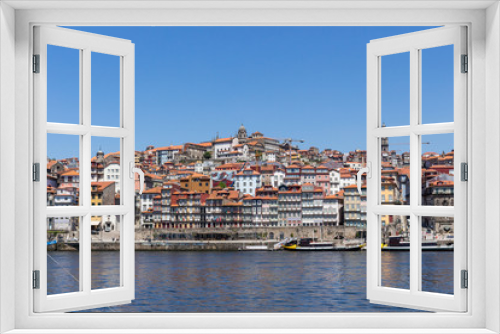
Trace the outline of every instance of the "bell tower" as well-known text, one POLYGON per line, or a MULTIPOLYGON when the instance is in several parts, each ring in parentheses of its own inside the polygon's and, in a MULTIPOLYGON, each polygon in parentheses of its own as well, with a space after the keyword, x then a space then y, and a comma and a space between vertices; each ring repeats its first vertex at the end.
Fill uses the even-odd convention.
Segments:
MULTIPOLYGON (((389 141, 387 137, 382 137, 381 140, 381 150, 382 152, 387 151, 388 153, 389 149, 389 141)), ((383 122, 382 127, 386 127, 385 122, 384 124, 383 122)))
POLYGON ((242 124, 239 129, 238 131, 238 135, 237 136, 239 140, 244 139, 248 138, 247 137, 247 133, 246 129, 243 124, 242 124))

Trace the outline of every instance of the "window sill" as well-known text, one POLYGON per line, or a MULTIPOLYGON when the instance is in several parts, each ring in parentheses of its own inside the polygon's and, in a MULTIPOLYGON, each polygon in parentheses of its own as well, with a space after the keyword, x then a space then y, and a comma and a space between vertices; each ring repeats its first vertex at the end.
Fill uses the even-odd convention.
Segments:
POLYGON ((98 329, 91 329, 85 330, 79 329, 65 330, 51 329, 28 329, 26 330, 14 330, 6 332, 5 334, 234 334, 320 334, 411 334, 494 334, 495 332, 485 329, 432 329, 426 330, 404 329, 330 329, 309 330, 299 329, 284 329, 280 330, 274 329, 258 329, 254 330, 242 329, 211 329, 207 330, 193 329, 132 329, 126 330, 108 329, 104 330, 98 329))

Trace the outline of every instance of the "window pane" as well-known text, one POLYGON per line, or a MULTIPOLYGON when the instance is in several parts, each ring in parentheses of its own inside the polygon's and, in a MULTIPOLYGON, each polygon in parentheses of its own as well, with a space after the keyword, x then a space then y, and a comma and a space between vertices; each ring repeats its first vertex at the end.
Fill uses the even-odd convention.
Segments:
POLYGON ((453 294, 454 278, 454 219, 451 217, 421 217, 422 235, 422 291, 451 294, 453 294))
POLYGON ((386 215, 388 216, 380 216, 381 226, 381 285, 385 287, 389 287, 405 289, 409 289, 410 285, 410 258, 409 221, 409 217, 405 216, 386 215))
POLYGON ((380 201, 382 205, 406 205, 410 204, 410 188, 409 184, 410 168, 410 150, 409 146, 410 140, 409 136, 401 137, 381 138, 381 192, 380 201))
POLYGON ((437 206, 454 206, 454 167, 453 134, 440 134, 438 135, 426 135, 422 136, 422 171, 422 205, 437 206))
POLYGON ((57 46, 47 45, 47 122, 79 124, 80 120, 80 50, 57 46))
POLYGON ((454 61, 453 57, 454 49, 453 45, 439 47, 421 50, 421 63, 422 69, 421 75, 422 123, 454 122, 454 73, 453 71, 454 61))
POLYGON ((91 205, 120 205, 120 200, 121 169, 120 167, 120 138, 92 137, 91 142, 92 151, 91 166, 91 205))
POLYGON ((47 206, 70 206, 79 205, 79 181, 80 177, 79 164, 79 149, 80 145, 79 136, 73 135, 51 134, 47 134, 47 163, 46 167, 47 171, 47 206))
POLYGON ((91 216, 92 250, 91 262, 92 270, 92 289, 98 289, 116 287, 120 286, 120 243, 121 238, 120 231, 120 224, 124 217, 117 215, 105 215, 101 216, 91 216))
POLYGON ((408 52, 398 54, 382 56, 381 59, 381 112, 382 126, 395 126, 410 125, 410 119, 410 54, 408 52))
POLYGON ((79 276, 79 259, 80 255, 79 248, 79 227, 80 217, 49 217, 47 220, 47 294, 56 294, 74 292, 80 291, 79 276), (65 230, 57 228, 60 226, 70 226, 70 228, 65 230))
POLYGON ((91 58, 92 62, 91 81, 92 86, 91 121, 92 125, 120 127, 120 57, 112 55, 102 54, 103 53, 92 52, 91 58))

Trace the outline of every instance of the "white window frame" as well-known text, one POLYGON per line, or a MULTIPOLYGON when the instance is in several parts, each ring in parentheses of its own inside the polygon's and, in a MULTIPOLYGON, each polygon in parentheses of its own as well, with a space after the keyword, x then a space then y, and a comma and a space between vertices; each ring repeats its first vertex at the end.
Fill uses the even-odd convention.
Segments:
POLYGON ((500 90, 500 14, 497 1, 443 1, 425 2, 407 1, 391 2, 299 1, 239 2, 223 3, 215 1, 201 3, 154 2, 102 2, 84 1, 76 3, 39 1, 35 2, 9 1, 0 4, 0 184, 1 245, 0 250, 0 331, 16 329, 15 333, 57 332, 71 333, 73 328, 88 329, 92 333, 119 332, 124 328, 129 333, 139 333, 151 329, 171 328, 167 332, 173 333, 179 328, 190 328, 194 331, 239 332, 233 328, 253 328, 255 332, 275 332, 279 329, 289 328, 286 332, 347 332, 338 328, 356 328, 359 333, 393 332, 402 333, 416 332, 408 328, 419 328, 421 333, 440 332, 488 333, 500 331, 500 295, 499 225, 500 177, 498 170, 500 159, 500 137, 498 133, 500 101, 498 94, 500 90), (469 254, 470 286, 468 290, 468 313, 410 314, 346 313, 332 314, 149 314, 33 314, 31 282, 32 259, 28 261, 32 240, 30 231, 33 219, 32 204, 25 196, 32 193, 31 173, 32 112, 30 62, 32 39, 31 33, 33 24, 55 24, 63 25, 402 25, 421 25, 466 24, 469 28, 470 54, 469 99, 469 120, 468 131, 471 135, 468 144, 470 154, 469 219, 474 229, 469 228, 469 254), (123 7, 142 7, 142 11, 123 7))
MULTIPOLYGON (((455 25, 373 40, 367 45, 367 161, 372 170, 367 179, 368 196, 367 211, 368 223, 367 236, 367 296, 371 301, 389 305, 407 305, 426 310, 445 310, 462 312, 466 310, 467 290, 461 287, 461 270, 467 270, 466 230, 467 226, 467 182, 461 180, 457 171, 454 186, 454 197, 458 206, 426 206, 421 204, 421 136, 431 134, 454 134, 455 170, 459 171, 462 163, 467 163, 467 134, 466 127, 467 105, 467 77, 471 72, 461 73, 462 55, 467 54, 466 27, 455 25), (425 216, 441 216, 454 217, 454 231, 453 274, 453 294, 433 293, 422 291, 421 218, 425 216), (438 47, 448 45, 453 45, 452 61, 454 88, 454 122, 422 124, 422 87, 422 50, 438 47), (410 276, 409 289, 399 289, 382 286, 380 236, 382 215, 409 215, 412 222, 410 229, 410 276), (381 137, 409 136, 410 140, 411 200, 409 205, 382 204, 379 199, 381 192, 382 177, 381 168, 381 137), (381 79, 383 75, 382 56, 409 52, 409 92, 410 100, 409 113, 410 119, 407 125, 385 127, 382 122, 381 93, 383 89, 381 79)), ((386 190, 391 190, 392 186, 388 185, 386 190)), ((393 195, 388 195, 391 203, 393 195)))
POLYGON ((40 173, 40 181, 33 184, 34 202, 34 269, 39 271, 39 289, 34 290, 34 308, 36 312, 45 312, 61 310, 74 310, 128 303, 134 298, 135 279, 134 266, 134 183, 129 174, 129 169, 134 166, 135 139, 134 114, 134 44, 127 40, 108 37, 57 27, 35 26, 34 31, 34 53, 40 55, 39 73, 33 76, 34 88, 34 162, 44 165, 47 157, 47 134, 61 134, 72 135, 79 139, 80 175, 80 202, 78 206, 46 207, 46 169, 42 167, 40 173), (69 215, 80 218, 79 251, 79 292, 47 295, 47 264, 46 229, 45 218, 57 217, 61 215, 69 215), (67 124, 47 122, 47 45, 53 45, 78 50, 80 65, 79 84, 80 88, 79 119, 78 124, 67 124), (120 232, 120 282, 118 287, 102 289, 91 289, 91 215, 111 215, 123 216, 120 232), (91 141, 93 136, 116 138, 120 141, 120 162, 124 167, 122 182, 125 190, 122 194, 119 205, 105 205, 97 207, 91 205, 91 141), (120 94, 119 127, 110 127, 91 125, 91 69, 93 52, 117 56, 120 64, 120 94))

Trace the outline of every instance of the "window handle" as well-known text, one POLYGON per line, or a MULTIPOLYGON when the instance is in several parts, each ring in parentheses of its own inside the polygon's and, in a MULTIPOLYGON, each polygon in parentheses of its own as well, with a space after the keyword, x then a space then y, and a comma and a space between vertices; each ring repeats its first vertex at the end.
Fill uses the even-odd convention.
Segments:
POLYGON ((367 163, 366 167, 360 169, 357 174, 357 188, 360 195, 362 194, 362 189, 361 191, 362 183, 362 174, 365 173, 367 174, 367 178, 371 178, 371 162, 367 162, 367 163))
POLYGON ((135 180, 135 173, 139 174, 140 188, 140 189, 139 193, 142 194, 144 189, 144 178, 145 180, 144 172, 139 168, 135 167, 135 163, 131 161, 130 166, 130 177, 135 180))

